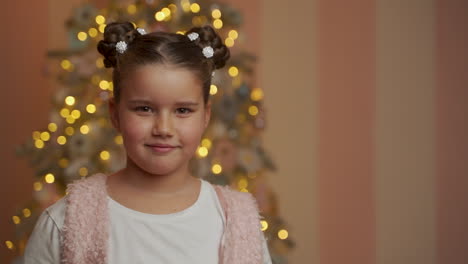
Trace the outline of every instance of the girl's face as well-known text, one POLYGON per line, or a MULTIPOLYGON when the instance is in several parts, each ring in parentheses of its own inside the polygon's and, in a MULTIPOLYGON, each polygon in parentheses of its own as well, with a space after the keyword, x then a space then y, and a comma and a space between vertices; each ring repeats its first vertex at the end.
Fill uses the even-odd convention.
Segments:
POLYGON ((148 173, 156 175, 165 175, 187 169, 189 161, 194 154, 199 144, 202 135, 209 122, 211 110, 209 103, 205 105, 203 99, 201 82, 197 80, 194 74, 188 70, 165 65, 145 65, 138 68, 128 76, 122 84, 121 96, 118 105, 112 99, 109 104, 112 123, 121 133, 129 161, 148 173))

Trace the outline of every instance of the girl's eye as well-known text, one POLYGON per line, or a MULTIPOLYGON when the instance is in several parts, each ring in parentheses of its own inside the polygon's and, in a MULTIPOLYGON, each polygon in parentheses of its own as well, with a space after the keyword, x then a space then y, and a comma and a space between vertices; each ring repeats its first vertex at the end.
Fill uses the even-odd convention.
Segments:
POLYGON ((136 111, 140 111, 147 112, 151 110, 151 108, 147 106, 139 106, 135 108, 136 111))
POLYGON ((187 114, 193 112, 191 109, 187 108, 179 108, 175 111, 179 114, 187 114))

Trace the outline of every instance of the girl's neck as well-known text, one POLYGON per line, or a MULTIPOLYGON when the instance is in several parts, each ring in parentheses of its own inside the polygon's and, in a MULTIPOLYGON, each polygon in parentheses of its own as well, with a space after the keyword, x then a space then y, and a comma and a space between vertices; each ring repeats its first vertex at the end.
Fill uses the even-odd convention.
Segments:
POLYGON ((169 196, 178 194, 186 191, 198 180, 193 176, 191 175, 187 166, 180 169, 170 174, 164 175, 155 175, 143 170, 135 164, 129 159, 128 159, 126 168, 123 169, 117 173, 120 181, 127 186, 127 187, 149 195, 160 196, 169 196))

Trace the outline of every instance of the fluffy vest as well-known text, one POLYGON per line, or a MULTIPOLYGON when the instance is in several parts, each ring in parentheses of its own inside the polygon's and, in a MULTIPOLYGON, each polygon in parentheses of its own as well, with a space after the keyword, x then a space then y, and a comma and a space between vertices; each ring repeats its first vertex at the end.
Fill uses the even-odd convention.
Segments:
MULTIPOLYGON (((67 204, 61 242, 61 264, 108 264, 107 254, 110 222, 107 201, 106 174, 99 173, 92 176, 78 180, 67 186, 67 204)), ((242 193, 225 186, 213 185, 223 208, 226 219, 221 244, 219 250, 221 264, 259 264, 263 261, 260 224, 260 218, 255 198, 249 193, 242 193)))

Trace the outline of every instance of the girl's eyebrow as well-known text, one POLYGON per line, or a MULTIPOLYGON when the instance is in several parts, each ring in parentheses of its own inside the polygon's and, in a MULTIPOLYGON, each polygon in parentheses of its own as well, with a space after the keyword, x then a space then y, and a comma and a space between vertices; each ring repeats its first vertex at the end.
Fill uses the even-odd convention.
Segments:
MULTIPOLYGON (((176 102, 175 105, 180 106, 198 106, 199 104, 198 102, 190 101, 179 101, 181 102, 176 102)), ((132 104, 148 104, 148 105, 152 104, 152 102, 147 100, 140 99, 136 99, 134 100, 130 100, 129 103, 132 104)))

